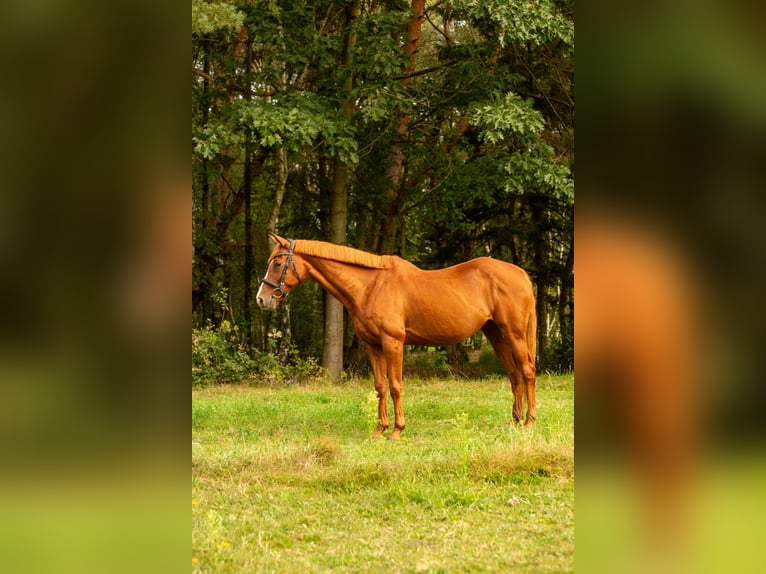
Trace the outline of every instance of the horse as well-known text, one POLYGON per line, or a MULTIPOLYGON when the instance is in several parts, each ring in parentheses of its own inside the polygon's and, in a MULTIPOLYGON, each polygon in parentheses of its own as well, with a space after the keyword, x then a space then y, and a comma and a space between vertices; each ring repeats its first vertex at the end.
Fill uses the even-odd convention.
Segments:
POLYGON ((378 425, 372 437, 382 437, 389 427, 387 396, 389 385, 395 413, 394 429, 387 438, 398 439, 406 426, 402 400, 402 369, 404 345, 441 346, 455 344, 466 339, 481 329, 491 343, 509 378, 514 397, 513 424, 519 424, 523 414, 523 396, 528 400, 525 427, 532 426, 536 417, 535 387, 536 377, 536 310, 532 284, 527 273, 513 264, 486 257, 482 257, 440 270, 423 270, 398 256, 380 255, 321 241, 287 239, 268 233, 275 246, 268 260, 266 272, 255 297, 262 310, 274 310, 296 285, 309 278, 315 280, 347 309, 356 334, 364 342, 371 362, 378 401, 378 425))

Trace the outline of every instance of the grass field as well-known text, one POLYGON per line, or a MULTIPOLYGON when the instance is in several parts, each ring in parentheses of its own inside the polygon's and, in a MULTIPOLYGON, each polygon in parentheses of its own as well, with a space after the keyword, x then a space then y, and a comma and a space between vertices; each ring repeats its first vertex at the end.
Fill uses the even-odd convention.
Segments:
POLYGON ((408 425, 400 442, 370 439, 376 416, 376 403, 371 381, 353 381, 341 386, 291 387, 277 389, 227 386, 193 391, 192 404, 192 569, 196 572, 396 572, 568 572, 574 570, 574 435, 573 376, 539 376, 537 386, 538 417, 535 429, 525 430, 509 425, 512 399, 507 381, 500 378, 480 380, 405 381, 404 407, 408 425))

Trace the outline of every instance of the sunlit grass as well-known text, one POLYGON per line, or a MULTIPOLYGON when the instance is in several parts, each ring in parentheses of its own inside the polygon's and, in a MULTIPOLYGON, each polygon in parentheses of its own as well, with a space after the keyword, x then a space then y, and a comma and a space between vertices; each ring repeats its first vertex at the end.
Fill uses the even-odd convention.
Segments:
POLYGON ((342 387, 266 389, 232 387, 207 389, 193 392, 192 437, 192 566, 194 571, 301 572, 456 572, 475 571, 564 572, 573 570, 574 541, 573 382, 572 377, 540 377, 538 381, 538 418, 535 429, 524 430, 510 425, 511 399, 507 383, 500 378, 480 381, 406 381, 404 401, 407 427, 400 442, 370 439, 370 381, 356 381, 342 387))

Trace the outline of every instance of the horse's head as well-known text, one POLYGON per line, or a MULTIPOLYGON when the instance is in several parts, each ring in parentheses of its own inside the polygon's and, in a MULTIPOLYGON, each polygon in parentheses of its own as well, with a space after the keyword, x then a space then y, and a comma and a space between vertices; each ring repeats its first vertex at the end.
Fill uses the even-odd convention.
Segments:
POLYGON ((261 282, 256 298, 259 307, 266 310, 274 310, 282 299, 302 280, 296 261, 294 250, 293 240, 280 237, 269 232, 270 239, 275 243, 275 247, 270 256, 266 273, 261 282))

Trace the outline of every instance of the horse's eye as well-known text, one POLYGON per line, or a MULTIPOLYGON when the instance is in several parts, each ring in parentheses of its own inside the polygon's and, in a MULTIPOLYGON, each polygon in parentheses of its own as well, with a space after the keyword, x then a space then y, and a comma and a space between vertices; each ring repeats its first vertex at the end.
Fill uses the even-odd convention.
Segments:
POLYGON ((281 267, 282 263, 280 262, 274 262, 274 267, 275 269, 279 269, 281 267))

